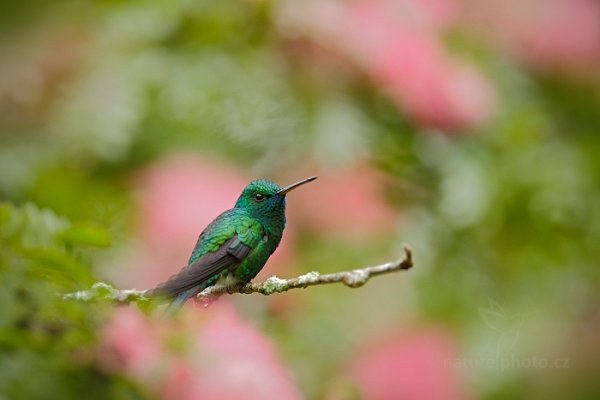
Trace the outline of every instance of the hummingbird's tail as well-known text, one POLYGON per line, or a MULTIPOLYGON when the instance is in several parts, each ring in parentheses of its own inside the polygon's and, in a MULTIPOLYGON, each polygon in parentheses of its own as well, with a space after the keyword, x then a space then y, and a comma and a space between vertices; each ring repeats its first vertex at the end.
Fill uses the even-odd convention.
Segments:
POLYGON ((166 307, 162 316, 173 316, 183 307, 186 301, 198 293, 198 288, 194 288, 186 290, 178 294, 176 293, 170 293, 164 290, 162 284, 155 288, 147 291, 145 295, 148 297, 152 298, 159 304, 169 302, 168 306, 166 307))
POLYGON ((163 316, 171 316, 176 314, 183 306, 190 297, 192 297, 197 290, 193 289, 188 290, 188 291, 181 293, 174 298, 167 307, 164 312, 163 316))

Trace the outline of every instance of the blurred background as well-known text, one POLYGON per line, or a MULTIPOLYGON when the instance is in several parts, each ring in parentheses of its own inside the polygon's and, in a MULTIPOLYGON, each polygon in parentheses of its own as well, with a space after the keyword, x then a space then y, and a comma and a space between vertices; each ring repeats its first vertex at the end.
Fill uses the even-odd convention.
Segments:
POLYGON ((594 0, 359 0, 353 1, 61 0, 53 1, 2 1, 0 18, 0 399, 422 399, 600 399, 600 290, 600 3, 594 0), (63 301, 57 294, 87 288, 99 279, 122 288, 149 288, 183 267, 204 225, 233 204, 246 182, 264 176, 285 185, 312 174, 321 178, 288 196, 288 226, 280 247, 256 280, 275 274, 287 278, 310 271, 331 272, 367 266, 400 258, 404 241, 413 247, 416 265, 412 271, 378 277, 356 291, 337 284, 272 295, 228 296, 206 310, 189 303, 176 320, 161 320, 135 306, 63 301))

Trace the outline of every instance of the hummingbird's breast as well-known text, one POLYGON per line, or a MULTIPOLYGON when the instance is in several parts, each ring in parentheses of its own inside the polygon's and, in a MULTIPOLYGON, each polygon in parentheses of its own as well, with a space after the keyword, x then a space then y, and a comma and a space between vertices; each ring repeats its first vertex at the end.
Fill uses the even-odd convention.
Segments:
POLYGON ((253 250, 250 253, 240 264, 238 268, 234 271, 234 276, 240 281, 246 283, 253 279, 262 269, 271 255, 276 249, 281 241, 282 235, 272 234, 267 231, 258 246, 253 250))

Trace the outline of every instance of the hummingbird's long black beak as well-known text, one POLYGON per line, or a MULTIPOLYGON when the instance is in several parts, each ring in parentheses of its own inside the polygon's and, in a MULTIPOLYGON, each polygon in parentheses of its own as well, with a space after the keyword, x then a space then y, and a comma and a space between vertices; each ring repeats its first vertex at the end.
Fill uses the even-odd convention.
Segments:
POLYGON ((281 189, 276 193, 279 195, 285 195, 290 191, 298 187, 314 180, 317 179, 317 176, 313 176, 308 178, 307 178, 297 182, 289 185, 281 189))

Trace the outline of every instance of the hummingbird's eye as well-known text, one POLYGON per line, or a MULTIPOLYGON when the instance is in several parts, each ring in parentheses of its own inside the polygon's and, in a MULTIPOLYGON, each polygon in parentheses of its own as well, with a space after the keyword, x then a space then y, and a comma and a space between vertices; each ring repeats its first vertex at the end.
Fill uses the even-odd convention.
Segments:
POLYGON ((256 193, 254 196, 254 198, 257 202, 261 202, 262 201, 266 198, 265 195, 264 195, 260 193, 256 193))

